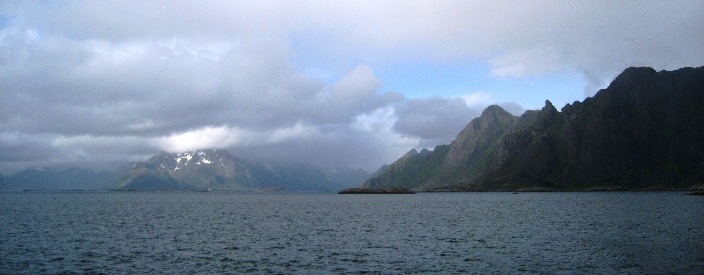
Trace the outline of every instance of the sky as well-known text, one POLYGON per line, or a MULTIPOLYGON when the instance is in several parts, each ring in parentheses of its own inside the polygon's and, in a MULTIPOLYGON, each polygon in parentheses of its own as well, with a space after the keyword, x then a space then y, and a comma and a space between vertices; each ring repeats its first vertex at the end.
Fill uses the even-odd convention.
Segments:
POLYGON ((459 132, 488 105, 498 104, 517 116, 527 109, 540 109, 548 99, 558 108, 593 95, 629 66, 646 66, 662 70, 704 66, 704 1, 600 1, 195 1, 0 1, 0 174, 7 175, 29 167, 113 169, 130 162, 142 161, 159 152, 178 152, 202 148, 228 149, 234 156, 249 160, 292 161, 327 167, 351 167, 375 171, 380 165, 390 163, 412 148, 428 148, 452 142, 459 132))

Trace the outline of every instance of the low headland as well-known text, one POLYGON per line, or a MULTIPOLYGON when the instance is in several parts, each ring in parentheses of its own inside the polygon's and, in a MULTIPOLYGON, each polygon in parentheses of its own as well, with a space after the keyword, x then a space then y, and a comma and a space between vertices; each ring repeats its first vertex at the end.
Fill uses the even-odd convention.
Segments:
POLYGON ((397 187, 393 188, 382 188, 378 189, 374 188, 347 188, 337 193, 340 194, 416 194, 416 192, 406 188, 397 187))

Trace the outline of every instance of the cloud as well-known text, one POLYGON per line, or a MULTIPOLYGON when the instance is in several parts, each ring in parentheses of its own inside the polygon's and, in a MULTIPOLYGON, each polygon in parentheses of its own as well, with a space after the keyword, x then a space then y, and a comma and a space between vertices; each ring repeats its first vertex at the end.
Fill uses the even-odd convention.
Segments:
POLYGON ((235 147, 258 146, 276 144, 295 139, 305 140, 314 138, 319 135, 318 129, 314 126, 298 123, 293 126, 264 131, 249 130, 236 127, 224 126, 214 127, 208 126, 193 130, 179 133, 174 133, 167 136, 152 139, 155 146, 169 152, 181 152, 205 148, 210 148, 223 149, 235 147))
POLYGON ((501 38, 500 45, 491 60, 492 74, 502 77, 516 77, 554 73, 562 71, 576 71, 582 73, 588 82, 584 94, 591 95, 603 87, 625 68, 631 66, 650 66, 659 70, 664 69, 671 70, 686 66, 701 66, 704 62, 704 40, 700 39, 704 34, 704 30, 699 27, 704 21, 704 3, 696 1, 662 2, 656 1, 625 1, 621 2, 593 1, 576 3, 570 2, 523 2, 513 14, 516 18, 508 21, 518 28, 512 30, 497 24, 488 29, 501 38))
MULTIPOLYGON (((232 152, 245 159, 304 163, 328 167, 338 167, 345 166, 373 171, 379 168, 381 164, 390 163, 412 148, 417 147, 420 142, 420 138, 401 134, 395 131, 393 127, 397 120, 392 107, 384 107, 357 116, 351 124, 339 125, 326 125, 318 128, 310 134, 306 134, 304 138, 290 138, 283 140, 275 140, 269 139, 266 144, 262 143, 245 146, 235 146, 231 148, 232 152)), ((299 132, 306 133, 311 131, 306 130, 299 132)))
MULTIPOLYGON (((374 154, 378 160, 389 161, 398 154, 377 155, 367 150, 354 149, 350 144, 362 146, 368 141, 396 147, 385 140, 369 138, 369 132, 348 130, 360 117, 405 99, 399 93, 384 93, 380 91, 381 82, 369 66, 361 65, 352 68, 335 82, 330 84, 310 79, 291 66, 279 48, 269 45, 222 41, 201 42, 181 39, 116 42, 101 39, 75 40, 62 37, 35 37, 31 31, 8 31, 3 34, 1 58, 10 62, 0 63, 0 87, 3 92, 3 100, 0 104, 0 131, 15 134, 3 136, 3 152, 15 156, 3 156, 1 172, 8 173, 24 166, 64 166, 87 163, 101 169, 164 151, 174 152, 202 148, 226 148, 253 157, 272 160, 292 159, 287 154, 296 152, 279 146, 295 144, 295 148, 327 148, 327 153, 308 154, 299 151, 304 161, 325 165, 357 165, 370 170, 381 164, 360 160, 374 154), (322 160, 320 156, 335 157, 335 152, 349 150, 348 157, 322 160), (268 153, 257 154, 252 148, 268 153)), ((375 144, 366 144, 370 148, 380 149, 375 144)))
POLYGON ((409 59, 431 59, 439 62, 469 57, 487 59, 492 76, 506 78, 554 74, 562 72, 578 72, 585 75, 590 95, 605 85, 628 66, 651 66, 659 70, 702 65, 704 61, 704 29, 700 27, 704 22, 704 4, 700 1, 609 1, 603 0, 578 2, 568 1, 538 1, 511 1, 454 1, 430 2, 424 1, 384 2, 378 5, 350 2, 332 4, 312 10, 310 20, 317 23, 327 33, 314 49, 320 54, 346 60, 364 59, 373 64, 388 62, 402 62, 409 59), (314 12, 324 10, 324 14, 314 12))
POLYGON ((5 174, 29 167, 53 167, 64 168, 78 166, 102 170, 105 169, 112 170, 125 165, 129 162, 143 160, 157 152, 149 144, 151 139, 137 136, 94 136, 88 135, 68 136, 49 133, 31 134, 16 132, 0 133, 0 171, 5 174))
POLYGON ((509 102, 506 102, 499 104, 499 106, 508 112, 515 116, 521 116, 526 110, 525 108, 515 103, 509 102))
POLYGON ((491 96, 491 94, 484 92, 475 92, 477 93, 468 94, 460 97, 463 99, 467 106, 480 106, 484 105, 485 106, 490 104, 493 100, 491 96))
MULTIPOLYGON (((384 91, 384 81, 374 72, 384 68, 429 62, 437 64, 455 60, 479 60, 486 63, 492 78, 500 79, 577 72, 585 76, 587 95, 597 91, 627 66, 652 66, 659 70, 704 65, 704 4, 700 1, 623 1, 553 2, 383 1, 373 4, 354 1, 317 2, 235 1, 190 2, 154 1, 105 1, 49 2, 12 1, 0 3, 0 172, 7 173, 28 166, 113 163, 139 159, 162 150, 172 151, 197 147, 226 147, 244 156, 283 160, 299 160, 320 164, 371 167, 392 161, 412 147, 428 147, 449 142, 485 106, 494 102, 487 91, 456 98, 407 98, 401 93, 384 91)), ((524 109, 515 104, 501 104, 516 115, 524 109)))
POLYGON ((159 138, 154 141, 156 145, 166 151, 173 152, 182 152, 190 150, 194 150, 204 148, 211 148, 222 149, 235 144, 247 142, 252 142, 252 133, 235 128, 225 126, 219 127, 206 127, 191 131, 180 133, 175 133, 165 137, 159 138))
POLYGON ((486 105, 479 107, 468 107, 463 99, 457 98, 437 98, 407 100, 396 106, 395 113, 399 120, 394 124, 393 129, 402 134, 421 138, 422 143, 421 146, 433 148, 435 145, 444 144, 449 144, 472 119, 478 116, 486 105))

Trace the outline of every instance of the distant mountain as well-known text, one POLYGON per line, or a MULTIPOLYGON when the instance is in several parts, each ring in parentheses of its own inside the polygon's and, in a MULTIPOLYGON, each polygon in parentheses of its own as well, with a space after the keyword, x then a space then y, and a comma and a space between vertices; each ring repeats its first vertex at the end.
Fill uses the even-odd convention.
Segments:
POLYGON ((238 190, 277 190, 300 191, 334 191, 355 185, 369 176, 365 171, 359 170, 346 169, 328 170, 302 165, 277 165, 265 163, 244 161, 233 156, 226 150, 205 149, 179 153, 161 153, 144 162, 137 164, 118 184, 116 189, 121 190, 238 190))
POLYGON ((140 190, 145 189, 163 189, 167 190, 188 189, 206 189, 211 188, 233 190, 246 190, 252 187, 251 173, 240 160, 233 157, 225 150, 199 150, 175 154, 163 153, 155 156, 144 162, 136 164, 129 174, 118 183, 118 189, 140 190))
POLYGON ((106 189, 113 185, 120 177, 118 172, 110 172, 106 171, 98 172, 92 170, 79 168, 72 168, 60 170, 56 170, 47 168, 31 168, 16 173, 0 181, 0 186, 5 190, 102 190, 106 189))
POLYGON ((381 169, 371 178, 364 182, 362 186, 374 188, 405 187, 417 190, 512 190, 681 189, 704 183, 704 87, 704 67, 657 72, 650 68, 628 68, 605 89, 599 91, 594 97, 567 105, 559 112, 548 100, 542 110, 528 111, 520 117, 513 116, 497 106, 490 106, 477 118, 471 121, 451 145, 442 145, 425 155, 415 154, 413 150, 392 164, 381 169))

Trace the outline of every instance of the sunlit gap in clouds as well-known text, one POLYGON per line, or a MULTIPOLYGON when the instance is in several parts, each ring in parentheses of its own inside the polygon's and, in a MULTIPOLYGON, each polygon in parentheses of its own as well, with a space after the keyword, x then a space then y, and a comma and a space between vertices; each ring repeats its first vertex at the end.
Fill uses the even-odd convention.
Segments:
POLYGON ((215 127, 209 126, 189 131, 177 133, 155 139, 155 144, 164 150, 171 153, 200 149, 224 149, 232 147, 274 144, 293 139, 310 139, 318 137, 322 134, 316 127, 299 122, 292 126, 270 130, 253 130, 223 125, 215 127))

